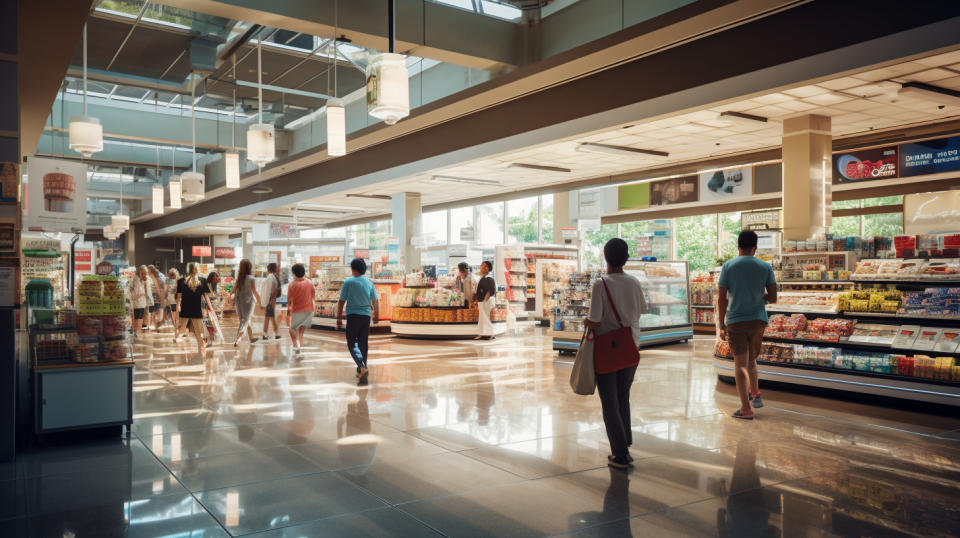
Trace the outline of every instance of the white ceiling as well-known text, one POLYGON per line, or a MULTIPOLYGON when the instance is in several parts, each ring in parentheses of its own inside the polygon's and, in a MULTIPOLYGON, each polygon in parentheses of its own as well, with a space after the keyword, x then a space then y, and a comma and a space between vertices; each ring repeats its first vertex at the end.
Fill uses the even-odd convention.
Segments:
MULTIPOLYGON (((641 122, 627 122, 615 127, 541 145, 385 182, 367 190, 336 193, 302 202, 301 208, 317 203, 344 213, 298 212, 298 221, 319 224, 389 213, 390 201, 350 197, 347 192, 386 195, 404 192, 421 192, 423 205, 447 203, 545 186, 558 183, 633 172, 676 164, 779 147, 781 143, 782 121, 792 116, 815 114, 831 117, 834 137, 843 137, 880 130, 937 122, 960 117, 960 106, 946 105, 897 95, 901 83, 915 81, 960 91, 960 54, 960 50, 863 72, 730 102, 719 103, 709 108, 641 122), (669 152, 667 159, 586 153, 576 149, 581 141, 669 152), (722 111, 735 111, 768 118, 768 122, 734 123, 717 119, 722 111), (433 176, 447 176, 496 181, 500 184, 485 185, 434 181, 433 176), (571 169, 568 173, 509 167, 513 163, 525 163, 571 169)), ((293 205, 262 213, 291 214, 293 205)), ((187 236, 196 229, 182 231, 187 236)))

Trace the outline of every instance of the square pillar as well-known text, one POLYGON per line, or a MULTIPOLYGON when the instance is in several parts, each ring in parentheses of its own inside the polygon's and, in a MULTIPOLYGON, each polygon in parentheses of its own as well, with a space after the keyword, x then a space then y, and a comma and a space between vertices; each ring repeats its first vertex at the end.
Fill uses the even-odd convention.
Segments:
POLYGON ((831 225, 832 145, 831 117, 816 115, 807 115, 784 120, 782 141, 783 167, 782 197, 783 201, 783 240, 801 240, 826 233, 831 225))
POLYGON ((405 192, 393 195, 391 204, 392 210, 392 220, 393 234, 399 238, 400 249, 404 259, 405 270, 410 270, 421 267, 419 246, 422 241, 422 226, 421 222, 422 210, 420 193, 405 192))

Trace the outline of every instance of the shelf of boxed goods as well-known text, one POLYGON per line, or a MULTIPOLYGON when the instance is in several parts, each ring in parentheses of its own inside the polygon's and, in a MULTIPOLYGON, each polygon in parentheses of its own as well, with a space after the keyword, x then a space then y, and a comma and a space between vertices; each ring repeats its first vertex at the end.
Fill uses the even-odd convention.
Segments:
POLYGON ((960 351, 948 352, 932 350, 922 350, 911 348, 900 348, 885 344, 875 344, 864 342, 853 342, 843 339, 836 341, 810 339, 764 336, 762 341, 790 344, 840 348, 854 350, 888 352, 895 355, 916 354, 930 354, 938 356, 947 356, 960 358, 960 351))

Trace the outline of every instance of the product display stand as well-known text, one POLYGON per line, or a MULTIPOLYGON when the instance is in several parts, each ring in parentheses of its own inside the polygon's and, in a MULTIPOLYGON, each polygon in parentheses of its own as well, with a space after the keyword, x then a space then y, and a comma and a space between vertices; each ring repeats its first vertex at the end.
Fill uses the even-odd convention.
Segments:
MULTIPOLYGON (((461 291, 450 288, 454 279, 450 276, 441 276, 442 287, 429 283, 421 272, 418 276, 408 275, 405 279, 405 283, 392 298, 393 313, 390 328, 391 333, 403 337, 427 339, 442 339, 471 338, 478 335, 478 321, 479 312, 475 303, 466 308, 461 291)), ((506 334, 507 305, 501 302, 491 315, 495 335, 506 334)))
POLYGON ((526 259, 524 255, 524 247, 520 245, 503 245, 495 247, 495 258, 494 277, 497 282, 498 288, 504 290, 505 296, 509 309, 517 318, 525 316, 527 299, 527 274, 526 259))
POLYGON ((542 260, 553 261, 570 261, 574 263, 572 271, 577 271, 579 267, 579 250, 574 246, 526 244, 524 248, 524 256, 526 260, 527 276, 526 280, 527 286, 526 295, 527 301, 525 307, 527 315, 541 321, 541 325, 548 325, 553 312, 544 312, 543 306, 538 306, 545 295, 544 291, 538 283, 538 261, 542 260))
POLYGON ((648 313, 641 316, 640 325, 642 331, 641 346, 675 342, 685 342, 693 337, 693 326, 691 322, 688 265, 687 261, 629 261, 624 268, 625 272, 635 276, 640 280, 647 303, 648 313))
POLYGON ((577 262, 573 260, 545 259, 536 259, 536 295, 533 315, 535 319, 549 321, 552 317, 554 309, 557 305, 556 297, 560 291, 568 288, 570 277, 577 269, 577 262))
POLYGON ((589 312, 592 286, 596 279, 601 276, 601 272, 578 272, 568 275, 566 287, 554 292, 556 304, 553 311, 553 322, 550 333, 553 349, 561 354, 572 354, 577 352, 584 329, 584 320, 589 312))
MULTIPOLYGON (((792 303, 769 305, 771 320, 764 337, 759 363, 761 379, 822 388, 949 405, 960 405, 960 280, 934 276, 910 275, 900 280, 895 276, 865 278, 854 273, 855 281, 784 281, 780 286, 808 290, 782 293, 792 303)), ((733 368, 728 346, 721 342, 717 347, 714 361, 720 378, 732 378, 733 368)), ((889 261, 865 260, 857 265, 878 266, 889 261)), ((896 260, 902 266, 913 262, 896 260)))
POLYGON ((343 282, 352 275, 348 266, 336 266, 319 269, 320 276, 313 279, 316 291, 314 308, 315 308, 311 326, 315 329, 337 329, 336 316, 340 293, 343 282))

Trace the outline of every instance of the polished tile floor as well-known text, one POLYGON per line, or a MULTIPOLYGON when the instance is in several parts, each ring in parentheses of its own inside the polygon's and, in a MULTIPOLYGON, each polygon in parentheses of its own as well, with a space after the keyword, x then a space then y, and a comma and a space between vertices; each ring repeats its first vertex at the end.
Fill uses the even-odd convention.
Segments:
POLYGON ((174 344, 167 334, 147 335, 137 342, 132 436, 43 447, 0 465, 0 536, 385 536, 534 536, 568 534, 579 536, 942 536, 960 532, 960 419, 789 393, 765 391, 767 405, 753 422, 737 422, 726 414, 737 406, 733 388, 717 381, 710 361, 711 339, 645 350, 632 395, 635 469, 627 473, 605 467, 608 451, 597 398, 572 395, 568 387, 569 364, 558 362, 542 329, 530 327, 494 341, 418 341, 373 335, 369 384, 359 386, 339 333, 311 331, 301 359, 294 359, 287 339, 238 347, 214 345, 202 359, 190 341, 174 344))

